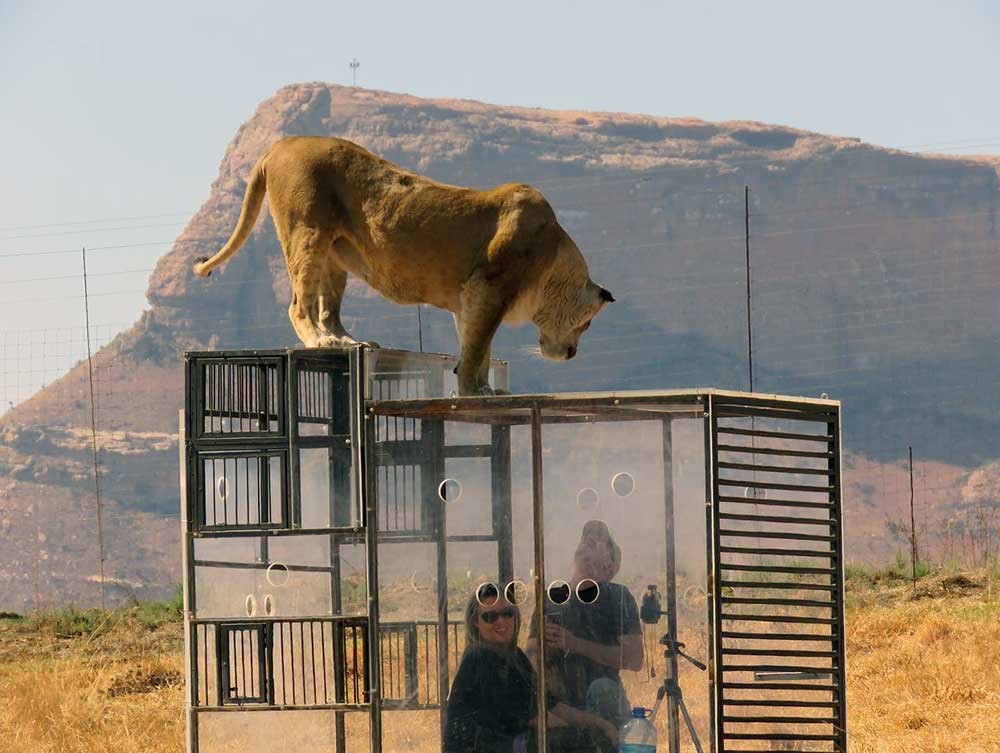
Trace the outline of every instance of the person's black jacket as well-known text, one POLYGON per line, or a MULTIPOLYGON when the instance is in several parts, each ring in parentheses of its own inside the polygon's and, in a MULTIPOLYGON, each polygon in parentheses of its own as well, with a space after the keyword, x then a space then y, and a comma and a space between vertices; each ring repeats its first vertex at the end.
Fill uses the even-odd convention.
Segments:
POLYGON ((448 700, 444 753, 511 753, 514 737, 530 732, 529 721, 537 716, 537 684, 532 666, 524 653, 518 648, 505 651, 483 646, 470 649, 463 657, 454 680, 448 700))

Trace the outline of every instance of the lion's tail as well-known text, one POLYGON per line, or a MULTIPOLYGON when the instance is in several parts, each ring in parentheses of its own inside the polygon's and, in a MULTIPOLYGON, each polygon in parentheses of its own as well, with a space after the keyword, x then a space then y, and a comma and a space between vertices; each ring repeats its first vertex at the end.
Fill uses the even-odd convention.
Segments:
POLYGON ((256 163, 250 176, 244 198, 240 216, 236 227, 227 242, 213 257, 200 259, 194 265, 194 273, 200 277, 208 277, 212 271, 238 252, 249 236, 252 230, 259 212, 266 190, 266 180, 264 170, 265 153, 256 163))

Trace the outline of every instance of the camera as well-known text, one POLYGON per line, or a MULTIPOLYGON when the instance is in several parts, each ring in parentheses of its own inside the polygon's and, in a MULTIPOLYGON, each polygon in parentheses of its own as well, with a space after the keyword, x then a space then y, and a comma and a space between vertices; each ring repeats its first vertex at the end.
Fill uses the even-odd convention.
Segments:
POLYGON ((643 595, 640 610, 640 618, 643 623, 653 625, 659 622, 662 612, 661 602, 659 593, 655 584, 651 584, 647 586, 647 592, 643 595))

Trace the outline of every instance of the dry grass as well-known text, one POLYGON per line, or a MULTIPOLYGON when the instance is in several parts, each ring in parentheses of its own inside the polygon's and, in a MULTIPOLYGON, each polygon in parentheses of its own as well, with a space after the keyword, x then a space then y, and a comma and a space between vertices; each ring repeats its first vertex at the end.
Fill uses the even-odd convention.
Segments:
MULTIPOLYGON (((1000 604, 990 578, 985 573, 931 576, 922 580, 915 591, 907 583, 851 581, 849 588, 849 710, 852 753, 996 753, 1000 739, 1000 604)), ((17 753, 179 753, 184 747, 181 629, 176 621, 159 624, 136 609, 87 619, 0 620, 0 738, 17 753)), ((387 751, 436 750, 436 713, 386 713, 385 734, 387 751)), ((314 735, 323 738, 329 728, 318 720, 300 725, 294 744, 296 751, 328 749, 314 735)), ((363 749, 363 719, 350 720, 352 749, 363 749)), ((687 697, 697 719, 707 710, 706 699, 687 697)), ((637 696, 646 696, 645 688, 634 687, 637 696)), ((284 739, 278 749, 287 749, 291 740, 284 739)), ((685 735, 683 749, 690 749, 685 735)))

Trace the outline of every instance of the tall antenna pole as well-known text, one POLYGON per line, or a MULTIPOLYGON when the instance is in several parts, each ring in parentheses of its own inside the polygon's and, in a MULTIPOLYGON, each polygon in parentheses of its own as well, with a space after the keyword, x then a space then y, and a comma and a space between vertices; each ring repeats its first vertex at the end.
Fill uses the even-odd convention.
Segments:
POLYGON ((417 304, 416 308, 417 310, 418 337, 418 341, 419 353, 424 351, 423 345, 422 332, 422 323, 421 304, 417 304))
POLYGON ((352 71, 352 86, 357 87, 356 79, 357 73, 357 69, 360 67, 360 63, 355 56, 350 62, 349 65, 352 71))
POLYGON ((746 308, 747 320, 748 355, 749 385, 749 391, 754 392, 753 360, 752 337, 751 310, 751 278, 750 255, 750 233, 749 210, 749 186, 745 185, 745 240, 746 262, 746 294, 747 304, 746 308))
POLYGON ((93 455, 94 475, 96 499, 101 595, 102 609, 106 610, 105 577, 105 564, 103 534, 103 521, 99 469, 98 446, 96 432, 96 416, 92 353, 90 331, 88 282, 86 260, 86 251, 83 247, 82 252, 85 310, 85 318, 89 383, 93 455))
POLYGON ((917 555, 917 543, 915 529, 914 502, 913 465, 912 450, 912 446, 908 446, 909 470, 910 492, 911 537, 911 562, 913 586, 915 587, 917 575, 916 571, 917 555))

